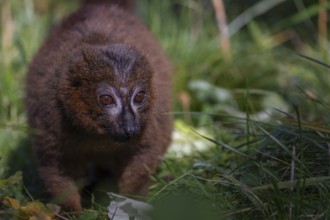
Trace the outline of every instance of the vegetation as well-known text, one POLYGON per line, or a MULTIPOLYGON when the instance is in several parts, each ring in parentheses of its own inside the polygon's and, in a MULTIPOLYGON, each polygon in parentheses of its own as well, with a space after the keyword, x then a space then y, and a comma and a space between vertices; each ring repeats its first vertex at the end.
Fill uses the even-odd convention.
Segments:
MULTIPOLYGON (((329 125, 330 93, 329 63, 328 20, 326 11, 330 6, 326 0, 315 1, 309 0, 270 0, 224 1, 226 8, 228 36, 219 33, 216 16, 225 12, 217 11, 211 1, 196 0, 168 1, 140 0, 138 7, 138 13, 160 41, 173 61, 174 75, 174 98, 176 126, 172 145, 157 175, 153 176, 154 181, 148 201, 154 205, 153 220, 179 219, 330 219, 330 129, 329 125)), ((75 1, 56 0, 1 0, 1 12, 0 37, 1 41, 0 60, 0 217, 6 219, 30 219, 31 215, 38 219, 52 219, 57 212, 57 207, 41 203, 43 194, 31 160, 24 106, 24 78, 29 61, 53 25, 77 6, 75 1)), ((106 206, 93 203, 91 208, 87 208, 78 219, 106 219, 106 206)), ((68 220, 79 217, 67 215, 68 220)))

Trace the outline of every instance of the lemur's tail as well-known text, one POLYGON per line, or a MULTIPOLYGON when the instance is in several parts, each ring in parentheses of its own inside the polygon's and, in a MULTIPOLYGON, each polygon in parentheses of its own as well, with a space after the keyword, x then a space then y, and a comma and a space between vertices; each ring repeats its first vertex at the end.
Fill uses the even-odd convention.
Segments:
POLYGON ((135 2, 135 0, 81 0, 79 1, 83 4, 92 4, 107 3, 117 5, 127 10, 134 10, 135 2))

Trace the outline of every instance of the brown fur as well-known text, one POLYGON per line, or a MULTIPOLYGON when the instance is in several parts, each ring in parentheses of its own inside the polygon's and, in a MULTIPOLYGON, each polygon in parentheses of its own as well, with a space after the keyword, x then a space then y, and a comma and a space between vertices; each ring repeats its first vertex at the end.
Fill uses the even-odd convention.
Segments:
POLYGON ((110 169, 115 178, 120 193, 143 196, 147 193, 150 171, 154 172, 158 166, 160 157, 164 154, 169 143, 172 127, 172 120, 168 113, 171 109, 171 72, 169 63, 160 46, 146 28, 134 15, 114 4, 96 2, 83 5, 77 11, 69 16, 57 27, 53 31, 35 56, 30 65, 27 77, 26 98, 29 126, 38 132, 33 133, 33 147, 38 163, 40 174, 44 181, 47 189, 66 209, 81 211, 80 189, 77 185, 77 181, 91 176, 93 171, 99 168, 104 169, 110 169), (127 116, 111 116, 112 107, 105 107, 100 104, 97 95, 102 86, 110 84, 116 89, 118 97, 123 103, 120 108, 127 116), (131 92, 136 85, 145 89, 146 95, 143 105, 137 108, 138 112, 133 114, 128 105, 131 92))

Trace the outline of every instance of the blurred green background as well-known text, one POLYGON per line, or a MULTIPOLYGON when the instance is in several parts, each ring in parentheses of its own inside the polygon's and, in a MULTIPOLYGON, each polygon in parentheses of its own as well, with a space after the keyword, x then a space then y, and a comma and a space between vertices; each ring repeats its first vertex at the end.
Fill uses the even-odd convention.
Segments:
MULTIPOLYGON (((185 193, 180 187, 198 189, 205 193, 187 192, 188 197, 193 195, 211 202, 226 214, 222 215, 229 219, 257 216, 263 219, 286 219, 311 216, 324 219, 328 214, 328 186, 322 185, 324 179, 316 179, 315 188, 300 188, 296 191, 286 187, 284 191, 279 187, 261 197, 254 191, 247 190, 241 186, 269 184, 303 178, 320 178, 329 175, 329 161, 328 154, 330 82, 329 69, 324 66, 330 62, 329 45, 329 14, 330 3, 326 0, 224 0, 224 10, 216 9, 217 0, 168 0, 164 1, 138 0, 136 12, 160 41, 172 62, 174 71, 173 89, 175 122, 176 127, 171 148, 160 171, 152 190, 155 194, 150 201, 164 201, 160 195, 165 192, 167 196, 179 191, 185 193), (232 186, 240 185, 240 190, 209 183, 220 179, 232 186), (222 28, 228 33, 219 30, 218 16, 227 16, 222 28), (174 180, 163 182, 161 178, 169 173, 174 180), (297 53, 316 59, 320 63, 300 57, 297 53), (265 153, 269 156, 267 160, 260 160, 265 153), (304 198, 304 193, 309 194, 311 199, 304 198), (199 178, 210 180, 201 183, 199 178)), ((0 0, 0 159, 0 177, 5 178, 14 172, 32 166, 28 156, 28 132, 24 104, 24 79, 29 62, 51 29, 66 15, 78 7, 77 1, 59 0, 0 0)), ((21 194, 15 189, 6 189, 0 195, 9 195, 25 201, 32 199, 21 194)), ((29 171, 25 171, 25 176, 30 176, 29 171)))

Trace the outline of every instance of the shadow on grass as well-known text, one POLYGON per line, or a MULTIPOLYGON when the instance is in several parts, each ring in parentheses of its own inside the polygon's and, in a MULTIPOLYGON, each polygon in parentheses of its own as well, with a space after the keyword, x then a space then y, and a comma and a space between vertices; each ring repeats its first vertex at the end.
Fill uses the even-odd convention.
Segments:
POLYGON ((10 152, 7 157, 5 166, 8 168, 3 176, 8 177, 15 174, 16 172, 21 171, 23 176, 23 183, 18 186, 13 188, 13 192, 10 194, 14 194, 16 198, 17 197, 21 198, 25 200, 29 199, 36 200, 44 201, 50 198, 46 192, 44 184, 37 171, 37 168, 31 148, 31 141, 27 138, 22 138, 19 142, 17 147, 10 152))

